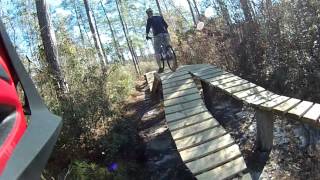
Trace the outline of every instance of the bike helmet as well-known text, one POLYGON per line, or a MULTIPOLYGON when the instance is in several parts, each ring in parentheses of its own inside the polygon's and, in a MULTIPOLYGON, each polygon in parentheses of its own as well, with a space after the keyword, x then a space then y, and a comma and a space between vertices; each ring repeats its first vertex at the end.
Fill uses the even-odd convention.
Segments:
POLYGON ((149 13, 152 13, 154 11, 150 8, 149 7, 146 11, 147 15, 149 13))

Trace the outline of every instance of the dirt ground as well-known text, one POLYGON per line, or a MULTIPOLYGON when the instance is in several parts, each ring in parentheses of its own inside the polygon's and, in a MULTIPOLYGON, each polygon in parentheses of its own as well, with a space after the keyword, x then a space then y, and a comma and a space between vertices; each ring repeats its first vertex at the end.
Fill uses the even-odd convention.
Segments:
MULTIPOLYGON (((152 96, 144 79, 142 78, 137 82, 136 89, 132 94, 124 106, 125 116, 131 119, 136 119, 140 138, 142 139, 143 153, 136 156, 138 162, 142 165, 144 174, 142 179, 159 180, 178 180, 185 179, 183 180, 194 179, 191 173, 185 166, 176 150, 175 144, 172 139, 171 135, 165 122, 165 118, 160 96, 152 96)), ((137 176, 132 179, 138 179, 142 176, 137 176)))

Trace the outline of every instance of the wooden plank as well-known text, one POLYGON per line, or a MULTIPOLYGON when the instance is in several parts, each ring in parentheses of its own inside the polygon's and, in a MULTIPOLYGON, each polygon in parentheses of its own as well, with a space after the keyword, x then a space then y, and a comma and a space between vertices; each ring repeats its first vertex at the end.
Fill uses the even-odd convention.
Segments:
POLYGON ((246 90, 242 91, 232 94, 232 96, 239 100, 241 100, 246 97, 260 93, 265 91, 267 90, 259 86, 246 90))
POLYGON ((170 83, 164 84, 162 86, 163 89, 172 88, 178 86, 180 86, 186 84, 193 83, 194 81, 194 80, 190 78, 191 79, 188 79, 180 81, 170 83))
POLYGON ((251 173, 247 173, 243 175, 238 178, 238 180, 252 180, 252 178, 250 174, 251 173))
POLYGON ((205 143, 198 146, 193 147, 180 152, 180 155, 183 161, 186 163, 205 156, 221 150, 235 143, 230 134, 227 134, 211 141, 205 143))
POLYGON ((215 168, 236 158, 242 155, 239 149, 238 145, 235 144, 231 146, 221 150, 217 152, 191 162, 185 164, 190 169, 193 174, 197 174, 208 171, 215 168))
POLYGON ((187 149, 193 147, 197 146, 211 140, 215 139, 224 135, 227 133, 221 126, 217 126, 219 127, 212 128, 195 135, 191 136, 178 140, 175 141, 178 151, 182 151, 187 149))
POLYGON ((224 79, 221 79, 217 81, 210 82, 210 84, 211 84, 215 86, 225 84, 236 81, 241 79, 241 78, 236 76, 232 76, 224 79))
POLYGON ((230 73, 222 72, 218 72, 218 73, 208 76, 200 76, 199 78, 206 81, 207 82, 213 82, 218 80, 225 79, 230 77, 234 77, 234 75, 230 73))
POLYGON ((313 123, 318 123, 318 119, 320 118, 320 104, 317 104, 317 103, 313 105, 311 109, 309 109, 307 113, 303 116, 303 119, 309 121, 313 123))
POLYGON ((207 111, 207 108, 204 106, 197 106, 199 107, 195 107, 191 109, 189 109, 182 111, 177 112, 169 114, 166 114, 166 118, 167 122, 175 121, 181 119, 186 118, 195 114, 196 114, 207 111))
POLYGON ((197 71, 192 73, 193 75, 198 77, 202 76, 206 76, 216 74, 214 73, 222 72, 222 71, 221 69, 211 68, 207 68, 205 69, 201 69, 197 71))
MULTIPOLYGON (((269 101, 273 99, 275 94, 269 91, 263 91, 263 92, 256 94, 243 98, 243 101, 245 101, 245 103, 250 104, 256 105, 269 101)), ((278 97, 277 95, 276 97, 278 97)))
POLYGON ((289 100, 279 105, 274 107, 273 110, 277 112, 284 113, 288 112, 291 109, 297 105, 301 102, 301 100, 293 98, 290 98, 289 100))
POLYGON ((196 76, 197 77, 200 79, 205 80, 207 80, 221 75, 231 74, 229 73, 224 71, 220 71, 218 72, 214 72, 216 73, 206 75, 196 76))
POLYGON ((171 70, 167 69, 165 69, 164 72, 161 73, 161 75, 167 75, 173 73, 171 70))
POLYGON ((262 99, 255 101, 249 104, 253 105, 261 107, 260 106, 260 104, 262 104, 273 100, 281 96, 279 95, 275 94, 270 97, 271 98, 266 99, 262 99))
POLYGON ((176 87, 169 88, 165 89, 163 89, 163 93, 165 94, 174 92, 183 90, 191 88, 195 88, 196 87, 195 83, 190 83, 188 84, 184 84, 180 86, 176 87))
POLYGON ((232 177, 241 172, 245 170, 246 170, 246 165, 244 160, 242 156, 238 158, 214 169, 196 176, 197 179, 200 180, 219 180, 226 179, 232 177))
POLYGON ((190 72, 195 72, 202 68, 205 68, 212 65, 204 64, 198 64, 196 65, 190 65, 183 70, 186 70, 190 72))
POLYGON ((188 95, 190 94, 199 93, 199 90, 195 87, 192 88, 180 91, 176 91, 171 93, 164 93, 163 95, 165 100, 166 99, 170 99, 179 97, 188 95))
POLYGON ((176 72, 168 74, 161 74, 161 80, 165 80, 177 78, 177 77, 185 75, 190 73, 187 71, 179 71, 181 72, 176 72))
POLYGON ((164 104, 166 108, 169 106, 178 105, 176 104, 184 103, 195 100, 200 99, 201 99, 201 95, 200 97, 199 93, 194 93, 196 94, 192 94, 181 97, 176 98, 172 99, 164 100, 164 104))
POLYGON ((153 72, 149 72, 145 74, 145 77, 148 83, 150 80, 151 79, 155 78, 154 77, 154 73, 156 73, 156 71, 151 71, 153 72))
POLYGON ((212 119, 208 121, 204 121, 200 123, 175 131, 171 132, 171 134, 174 140, 182 139, 182 138, 193 135, 194 134, 198 133, 205 130, 210 129, 219 125, 219 123, 214 119, 212 119))
POLYGON ((289 99, 291 98, 284 96, 281 96, 277 97, 277 98, 270 101, 264 103, 259 106, 262 107, 264 109, 269 110, 278 105, 288 100, 289 99))
POLYGON ((245 84, 244 84, 237 86, 229 88, 224 89, 224 91, 225 91, 232 94, 238 92, 245 90, 247 90, 258 86, 252 83, 247 83, 245 84))
POLYGON ((205 64, 188 64, 190 65, 185 65, 179 66, 178 70, 190 70, 192 68, 201 68, 205 67, 205 64))
POLYGON ((197 99, 197 100, 185 103, 178 104, 173 106, 170 106, 170 108, 165 108, 165 113, 168 114, 176 112, 181 111, 192 108, 200 106, 205 106, 202 100, 203 99, 197 99))
POLYGON ((153 83, 154 79, 154 73, 156 73, 156 71, 151 71, 153 72, 149 72, 145 74, 145 78, 150 90, 152 90, 153 83))
POLYGON ((311 107, 314 103, 312 102, 307 101, 303 101, 289 111, 288 114, 294 115, 300 117, 302 117, 311 107))
POLYGON ((205 111, 205 112, 191 116, 180 121, 168 122, 168 126, 170 130, 170 131, 174 131, 182 128, 190 126, 194 124, 196 124, 200 122, 208 120, 212 118, 213 118, 211 114, 209 112, 205 111))
POLYGON ((170 83, 175 82, 181 80, 183 80, 188 79, 193 77, 189 74, 187 74, 180 76, 171 78, 169 79, 162 80, 162 84, 170 83))
POLYGON ((231 81, 227 83, 223 83, 219 84, 219 82, 224 82, 222 81, 217 81, 210 84, 215 84, 215 83, 218 85, 214 85, 222 89, 227 89, 232 87, 239 86, 245 84, 246 84, 249 82, 247 81, 239 78, 235 81, 231 81))

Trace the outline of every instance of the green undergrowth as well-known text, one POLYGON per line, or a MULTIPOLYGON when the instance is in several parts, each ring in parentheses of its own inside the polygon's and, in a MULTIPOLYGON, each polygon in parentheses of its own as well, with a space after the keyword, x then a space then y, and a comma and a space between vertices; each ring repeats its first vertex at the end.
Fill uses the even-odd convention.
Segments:
MULTIPOLYGON (((138 177, 144 173, 138 173, 142 168, 142 164, 136 159, 140 158, 139 152, 143 152, 137 129, 137 120, 133 118, 126 118, 122 109, 129 95, 133 92, 137 78, 134 69, 131 65, 112 65, 108 67, 108 73, 104 76, 101 75, 99 67, 91 67, 84 69, 75 63, 69 62, 69 66, 65 69, 66 79, 68 80, 69 91, 65 96, 63 102, 59 103, 54 92, 49 90, 53 83, 48 80, 45 72, 41 73, 35 78, 41 94, 51 111, 63 117, 63 128, 45 171, 43 173, 43 179, 58 179, 61 177, 67 177, 67 179, 131 179, 134 177, 138 177), (115 169, 109 168, 116 165, 115 169), (72 71, 68 70, 69 67, 72 71)), ((152 68, 152 63, 141 63, 141 71, 145 72, 152 68)))

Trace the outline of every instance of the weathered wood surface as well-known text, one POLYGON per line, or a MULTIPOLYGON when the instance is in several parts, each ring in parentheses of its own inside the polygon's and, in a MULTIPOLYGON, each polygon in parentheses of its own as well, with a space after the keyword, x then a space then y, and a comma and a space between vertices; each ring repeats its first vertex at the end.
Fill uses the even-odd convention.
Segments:
POLYGON ((241 153, 238 146, 236 145, 232 145, 232 146, 225 148, 219 151, 196 160, 186 163, 186 166, 191 170, 193 174, 197 174, 208 171, 217 167, 221 166, 221 165, 230 161, 233 159, 241 156, 241 153))
POLYGON ((296 116, 300 118, 301 117, 311 108, 314 103, 312 102, 307 101, 303 101, 289 111, 288 114, 296 116))
POLYGON ((187 84, 195 82, 192 80, 194 79, 188 79, 184 80, 175 82, 167 83, 168 84, 163 84, 162 87, 164 89, 171 88, 187 84))
POLYGON ((209 112, 205 111, 205 112, 200 113, 186 118, 181 121, 168 122, 168 126, 171 131, 175 131, 175 130, 190 126, 194 124, 208 120, 212 118, 211 114, 209 112))
POLYGON ((246 169, 246 166, 243 158, 241 157, 238 158, 223 165, 206 172, 203 173, 196 176, 197 179, 206 180, 219 180, 226 179, 230 178, 246 169))
MULTIPOLYGON (((194 77, 203 81, 211 86, 221 90, 234 98, 252 106, 256 107, 257 131, 257 146, 263 150, 271 150, 273 138, 272 134, 274 118, 274 114, 289 115, 297 119, 320 127, 319 123, 320 113, 320 104, 284 96, 271 92, 255 84, 241 78, 231 73, 213 66, 200 64, 202 65, 187 65, 180 68, 174 73, 169 72, 160 75, 163 91, 165 113, 168 126, 182 159, 193 174, 199 179, 226 179, 235 177, 239 179, 251 179, 250 174, 245 174, 246 166, 244 160, 241 156, 240 150, 231 137, 218 123, 207 110, 193 80, 194 77)), ((153 79, 150 74, 146 78, 148 84, 152 86, 153 79)))
POLYGON ((260 105, 262 103, 266 103, 264 102, 270 101, 279 96, 269 91, 263 91, 263 92, 248 96, 244 98, 242 98, 243 101, 248 104, 256 105, 260 105))
POLYGON ((233 77, 235 76, 229 73, 223 72, 219 72, 217 73, 216 73, 212 75, 208 76, 203 76, 199 78, 203 80, 204 80, 210 83, 216 81, 222 80, 228 78, 233 77))
POLYGON ((171 93, 175 93, 175 92, 184 90, 192 88, 196 88, 196 85, 193 83, 187 83, 189 84, 185 84, 178 86, 169 88, 163 89, 163 92, 165 95, 171 93))
POLYGON ((271 111, 278 114, 285 115, 289 115, 297 119, 310 124, 320 127, 320 106, 318 103, 317 105, 311 102, 279 95, 271 92, 261 87, 242 79, 239 77, 231 73, 218 68, 214 66, 206 65, 196 66, 205 68, 204 69, 198 68, 193 69, 189 67, 187 69, 192 75, 221 90, 238 100, 242 101, 247 104, 257 107, 266 111, 271 111))
POLYGON ((293 98, 290 98, 289 100, 275 107, 274 106, 274 110, 281 112, 287 113, 285 112, 287 112, 291 109, 297 105, 301 102, 301 100, 293 98))
POLYGON ((197 106, 199 107, 195 107, 191 109, 187 109, 182 111, 177 112, 168 114, 166 112, 166 118, 167 122, 175 121, 186 118, 193 115, 198 114, 202 112, 206 112, 207 110, 208 109, 204 106, 197 106))
POLYGON ((236 86, 224 89, 223 90, 231 94, 246 90, 256 87, 258 85, 256 85, 252 83, 246 82, 248 83, 244 83, 238 86, 236 86))
POLYGON ((232 94, 232 96, 239 100, 243 100, 242 99, 247 97, 253 95, 260 93, 264 92, 262 91, 267 91, 263 88, 258 86, 244 91, 243 91, 232 94))
POLYGON ((303 116, 303 120, 311 123, 314 124, 318 123, 320 116, 320 104, 317 104, 317 103, 313 105, 311 109, 310 107, 310 110, 303 116))
POLYGON ((196 99, 196 100, 184 103, 182 103, 175 105, 169 107, 171 108, 166 108, 165 111, 166 114, 168 114, 181 111, 197 107, 202 106, 204 106, 204 104, 202 100, 203 99, 196 99))
POLYGON ((198 89, 196 87, 192 87, 192 88, 184 90, 185 91, 177 91, 169 93, 165 93, 164 96, 165 99, 170 99, 184 96, 192 94, 199 93, 198 89))
POLYGON ((151 71, 153 72, 149 72, 145 74, 145 78, 150 90, 152 90, 153 83, 154 79, 154 73, 155 75, 156 71, 151 71))
POLYGON ((182 138, 193 135, 194 134, 201 132, 205 130, 213 128, 219 125, 219 124, 215 119, 211 119, 208 121, 204 121, 200 123, 192 125, 193 126, 186 127, 182 129, 180 129, 176 131, 171 132, 171 134, 174 140, 182 139, 182 138))
POLYGON ((234 142, 230 135, 228 134, 225 135, 220 137, 213 140, 200 145, 192 148, 190 148, 180 152, 181 157, 182 159, 185 163, 190 162, 196 159, 203 157, 221 150, 229 146, 234 144, 234 142))
MULTIPOLYGON (((203 77, 210 77, 213 82, 222 81, 225 87, 232 87, 242 84, 241 79, 235 76, 228 75, 229 79, 223 79, 227 73, 220 70, 205 66, 197 66, 195 67, 189 66, 175 73, 166 73, 157 77, 157 74, 146 75, 146 79, 150 82, 154 79, 150 76, 155 75, 161 82, 163 90, 164 106, 165 115, 168 127, 175 142, 177 149, 186 165, 194 175, 211 171, 215 168, 222 166, 226 163, 228 163, 241 156, 241 152, 230 135, 221 127, 217 120, 215 120, 209 112, 204 103, 190 73, 187 72, 197 72, 196 74, 203 77)), ((243 161, 242 167, 247 167, 243 161)), ((243 171, 239 171, 240 175, 243 171)))
POLYGON ((181 139, 175 141, 178 151, 181 151, 188 148, 197 146, 213 139, 215 139, 228 133, 221 127, 219 126, 214 128, 206 130, 200 133, 181 139))
POLYGON ((176 81, 185 80, 191 78, 191 76, 188 72, 187 74, 182 75, 174 77, 173 77, 166 79, 162 80, 162 79, 161 77, 162 83, 163 84, 171 83, 176 81))
POLYGON ((166 107, 169 106, 176 105, 178 104, 187 102, 192 101, 197 99, 201 99, 201 97, 199 93, 194 93, 196 94, 192 94, 184 96, 171 99, 165 100, 164 99, 164 104, 166 107))

